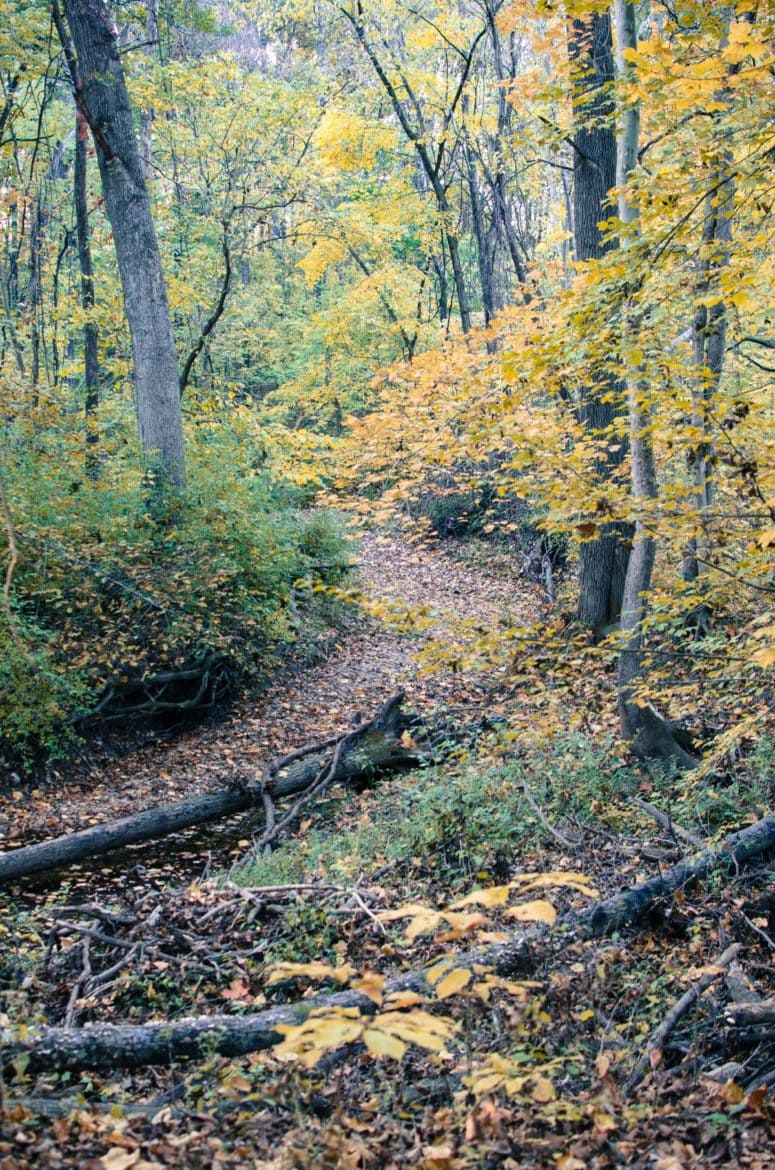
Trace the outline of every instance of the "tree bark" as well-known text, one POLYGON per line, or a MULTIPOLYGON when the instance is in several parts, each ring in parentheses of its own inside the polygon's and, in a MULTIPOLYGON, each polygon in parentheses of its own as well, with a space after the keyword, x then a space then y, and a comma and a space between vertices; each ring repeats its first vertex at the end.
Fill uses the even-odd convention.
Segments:
POLYGON ((94 316, 95 295, 93 265, 91 251, 87 196, 87 150, 88 128, 81 114, 76 112, 76 123, 74 174, 74 199, 78 252, 81 283, 81 302, 85 318, 83 330, 84 346, 84 407, 86 430, 86 466, 89 474, 96 478, 100 466, 94 449, 99 440, 96 415, 99 405, 99 373, 98 334, 94 316))
MULTIPOLYGON (((225 1015, 182 1019, 142 1025, 97 1024, 78 1028, 54 1027, 30 1028, 25 1040, 18 1040, 10 1029, 0 1029, 0 1064, 10 1072, 20 1057, 27 1073, 88 1070, 105 1071, 171 1064, 183 1058, 201 1058, 203 1051, 229 1057, 270 1048, 281 1040, 280 1026, 301 1024, 316 1009, 356 1008, 364 1016, 374 1015, 379 1006, 362 992, 347 990, 330 995, 317 996, 244 1016, 225 1015)), ((726 861, 739 866, 775 850, 775 817, 769 817, 726 839, 720 846, 579 913, 561 916, 550 933, 560 933, 568 942, 607 935, 639 921, 657 902, 705 876, 726 861)), ((545 939, 551 931, 541 923, 502 943, 493 944, 456 956, 456 965, 464 967, 483 966, 505 975, 532 967, 530 944, 545 939)), ((431 997, 433 992, 425 970, 409 971, 386 981, 384 997, 406 989, 431 997)))
POLYGON ((55 0, 54 15, 72 76, 77 106, 93 135, 108 216, 112 228, 134 358, 137 412, 141 446, 150 471, 160 477, 161 483, 181 489, 185 484, 184 454, 178 368, 167 296, 146 182, 134 130, 131 106, 122 68, 115 26, 102 0, 63 0, 69 35, 55 0))
POLYGON ((481 194, 474 155, 470 143, 466 137, 464 147, 472 219, 477 248, 477 256, 485 327, 490 325, 498 307, 495 294, 493 265, 488 244, 481 194))
MULTIPOLYGON (((708 527, 714 492, 715 449, 712 407, 721 382, 726 346, 728 312, 720 290, 720 274, 730 261, 735 185, 730 175, 731 156, 728 148, 722 147, 705 204, 696 294, 696 306, 692 325, 694 374, 692 390, 692 429, 701 436, 691 444, 687 457, 693 501, 697 516, 697 531, 688 544, 683 569, 684 580, 691 583, 698 580, 710 554, 708 527), (711 306, 705 303, 712 295, 717 298, 711 306)), ((710 613, 707 604, 701 603, 693 615, 694 626, 699 636, 709 631, 710 613)), ((725 89, 720 96, 727 99, 730 95, 725 89)))
MULTIPOLYGON (((261 799, 261 784, 249 784, 244 787, 147 810, 122 819, 0 855, 0 884, 83 861, 135 844, 163 837, 189 827, 208 823, 251 808, 261 799)), ((421 762, 421 749, 403 744, 400 737, 410 723, 400 711, 400 693, 390 701, 375 718, 347 734, 348 742, 338 759, 329 783, 351 783, 380 773, 404 769, 421 762)), ((330 751, 316 751, 312 750, 291 754, 277 762, 274 779, 265 787, 273 800, 303 792, 318 776, 330 756, 330 751)))
MULTIPOLYGON (((618 246, 615 238, 604 239, 599 224, 613 212, 609 196, 616 183, 617 152, 613 87, 615 75, 610 14, 602 11, 571 22, 569 34, 569 51, 573 72, 573 106, 576 125, 573 140, 573 208, 574 250, 577 261, 599 260, 618 246)), ((582 544, 579 550, 579 584, 577 618, 598 637, 619 620, 632 535, 629 524, 609 524, 593 539, 582 544)), ((606 445, 596 462, 594 474, 597 481, 606 483, 625 460, 627 445, 623 438, 610 432, 621 411, 622 382, 613 373, 601 371, 594 382, 582 389, 578 415, 590 435, 606 438, 606 445)))

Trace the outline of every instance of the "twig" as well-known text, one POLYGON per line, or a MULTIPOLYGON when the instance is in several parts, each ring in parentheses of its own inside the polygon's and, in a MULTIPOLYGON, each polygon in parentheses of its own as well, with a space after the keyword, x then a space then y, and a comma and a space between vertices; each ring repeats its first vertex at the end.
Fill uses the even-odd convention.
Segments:
POLYGON ((661 1062, 663 1048, 668 1037, 681 1017, 697 1002, 700 996, 725 970, 736 958, 741 948, 739 944, 733 944, 724 951, 712 963, 713 970, 708 971, 695 982, 673 1006, 648 1039, 645 1053, 626 1082, 625 1091, 630 1092, 639 1084, 649 1065, 654 1071, 661 1062))
POLYGON ((705 847, 705 843, 698 837, 675 823, 670 816, 655 806, 639 797, 633 797, 633 803, 646 812, 664 829, 672 836, 674 840, 679 838, 697 848, 701 849, 705 847))
POLYGON ((65 1028, 73 1028, 77 1004, 82 990, 91 977, 92 971, 90 959, 90 940, 88 936, 83 939, 82 952, 82 971, 72 988, 65 1014, 64 1024, 65 1028))
POLYGON ((550 823, 546 818, 534 797, 524 777, 522 783, 523 792, 529 805, 544 827, 547 831, 552 836, 571 852, 575 851, 579 848, 580 840, 573 841, 550 823))
POLYGON ((768 933, 758 926, 741 910, 741 917, 749 927, 753 931, 759 936, 772 951, 775 951, 775 943, 768 933))
POLYGON ((347 891, 347 896, 351 897, 356 903, 359 909, 370 919, 375 923, 383 935, 387 935, 387 931, 385 925, 364 901, 357 889, 352 888, 347 891))

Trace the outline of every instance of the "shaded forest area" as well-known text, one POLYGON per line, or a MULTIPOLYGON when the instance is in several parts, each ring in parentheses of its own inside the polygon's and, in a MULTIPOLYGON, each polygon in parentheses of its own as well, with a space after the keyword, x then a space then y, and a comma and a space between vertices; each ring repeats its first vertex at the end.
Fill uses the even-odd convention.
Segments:
POLYGON ((202 1166, 393 1168, 773 1167, 775 1068, 773 730, 775 479, 773 472, 773 10, 771 4, 381 0, 7 2, 0 42, 0 558, 0 1168, 85 1166, 92 1170, 202 1166))

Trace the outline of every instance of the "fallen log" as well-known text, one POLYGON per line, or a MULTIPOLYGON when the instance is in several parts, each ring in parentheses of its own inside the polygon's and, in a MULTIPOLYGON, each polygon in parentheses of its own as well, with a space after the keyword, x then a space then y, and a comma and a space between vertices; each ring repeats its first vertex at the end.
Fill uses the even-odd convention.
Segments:
POLYGON ((662 898, 672 895, 676 890, 700 880, 727 859, 740 866, 775 849, 775 816, 770 816, 728 837, 717 847, 705 850, 693 858, 684 860, 654 877, 586 910, 577 917, 578 925, 599 935, 611 933, 635 921, 662 898))
MULTIPOLYGON (((367 995, 353 989, 270 1008, 257 1014, 188 1018, 141 1025, 95 1024, 78 1028, 48 1027, 30 1028, 22 1041, 9 1029, 0 1029, 0 1069, 22 1068, 28 1072, 78 1070, 104 1071, 170 1064, 184 1058, 197 1058, 204 1051, 229 1057, 270 1048, 281 1040, 280 1025, 300 1025, 315 1009, 356 1008, 364 1015, 373 1015, 378 1007, 367 995)), ((728 837, 719 847, 707 850, 692 863, 681 863, 659 876, 610 898, 586 910, 561 916, 552 928, 539 923, 504 943, 497 943, 459 955, 455 961, 458 966, 480 965, 508 975, 531 966, 531 944, 559 932, 566 941, 599 937, 637 922, 656 902, 727 861, 739 866, 775 849, 775 815, 728 837)), ((431 997, 434 991, 426 969, 407 972, 386 981, 384 995, 409 990, 431 997)))
POLYGON ((730 1006, 725 1013, 725 1019, 728 1024, 734 1027, 748 1027, 766 1024, 775 1024, 775 999, 756 1003, 736 1004, 730 1006))
POLYGON ((0 884, 73 864, 135 844, 163 837, 189 827, 201 825, 245 811, 260 803, 263 794, 275 801, 302 792, 316 780, 341 745, 332 774, 326 783, 352 783, 383 772, 405 769, 420 762, 422 751, 404 732, 414 724, 400 709, 404 694, 400 692, 390 698, 374 718, 322 743, 311 744, 272 761, 266 770, 264 782, 255 782, 221 792, 151 809, 55 839, 28 846, 0 855, 0 884))

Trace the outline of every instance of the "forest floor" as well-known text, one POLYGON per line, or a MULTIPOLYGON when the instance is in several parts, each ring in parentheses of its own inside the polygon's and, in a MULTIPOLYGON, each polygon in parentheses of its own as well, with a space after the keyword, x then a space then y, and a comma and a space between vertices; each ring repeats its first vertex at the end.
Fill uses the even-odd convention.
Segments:
MULTIPOLYGON (((324 647, 312 665, 303 662, 310 648, 293 657, 264 694, 240 702, 225 718, 185 731, 154 736, 127 754, 96 749, 65 777, 53 767, 36 787, 17 787, 0 795, 0 848, 10 849, 129 815, 144 808, 193 797, 258 777, 270 758, 335 734, 347 727, 357 712, 368 718, 400 687, 406 690, 406 706, 429 718, 451 708, 472 721, 489 711, 500 680, 474 672, 423 669, 422 650, 433 640, 450 646, 466 637, 464 626, 474 621, 492 626, 507 612, 513 621, 529 621, 538 608, 537 588, 520 582, 507 569, 507 556, 494 554, 493 563, 501 571, 485 572, 428 545, 415 547, 396 534, 368 533, 360 542, 356 567, 363 590, 372 600, 433 609, 433 621, 419 634, 361 614, 345 619, 342 630, 332 628, 319 636, 324 647)), ((152 865, 157 872, 162 858, 174 851, 173 876, 202 874, 205 869, 220 868, 245 852, 222 826, 168 837, 161 850, 154 844, 132 847, 117 867, 115 856, 103 866, 112 882, 123 883, 138 865, 152 865)), ((75 866, 66 876, 72 892, 79 890, 79 870, 75 866)), ((85 885, 94 894, 99 878, 90 864, 85 885)))
MULTIPOLYGON (((732 997, 774 997, 770 870, 765 864, 681 895, 637 932, 585 944, 546 938, 525 977, 478 997, 462 988, 437 1005, 460 1033, 442 1054, 411 1046, 401 1060, 376 1059, 356 1043, 310 1070, 269 1053, 228 1060, 203 1051, 201 1060, 135 1072, 26 1076, 23 1067, 0 1091, 0 1170, 78 1166, 90 1170, 134 1170, 219 1166, 290 1170, 422 1167, 426 1170, 579 1170, 593 1168, 775 1167, 775 1122, 766 1086, 775 1083, 775 1042, 770 1034, 741 1038, 723 1027, 723 1006, 732 997), (738 958, 677 1025, 663 1057, 627 1091, 649 1033, 728 945, 739 944, 738 958)), ((516 879, 526 871, 552 876, 580 870, 604 895, 673 863, 682 852, 678 839, 642 817, 624 820, 617 797, 640 782, 618 759, 564 746, 551 785, 541 774, 546 756, 507 766, 485 735, 471 751, 436 768, 387 781, 357 796, 340 792, 306 814, 295 839, 249 870, 239 868, 252 834, 244 815, 218 827, 190 831, 0 893, 0 1024, 140 1022, 197 1014, 241 1014, 298 997, 315 981, 317 961, 380 975, 421 964, 509 927, 501 907, 453 931, 406 937, 405 922, 379 920, 379 913, 413 902, 442 907, 472 888, 516 879), (63 905, 100 909, 127 916, 129 940, 91 946, 63 905), (287 961, 301 964, 298 976, 269 986, 268 972, 287 961), (526 775, 547 804, 525 814, 526 775), (125 969, 115 964, 116 946, 131 952, 125 969), (596 773, 610 766, 618 788, 596 773)), ((57 773, 0 797, 0 848, 7 849, 251 779, 271 756, 347 728, 357 710, 369 717, 400 685, 421 716, 475 725, 519 701, 520 691, 504 670, 426 669, 435 643, 460 644, 501 620, 527 626, 541 613, 541 596, 493 552, 488 568, 391 534, 371 533, 359 545, 359 579, 371 599, 433 610, 420 632, 359 615, 324 637, 326 650, 313 665, 290 660, 265 695, 242 702, 223 722, 152 739, 124 756, 99 751, 62 789, 57 773)), ((559 913, 577 906, 587 895, 560 880, 546 896, 559 913)))

